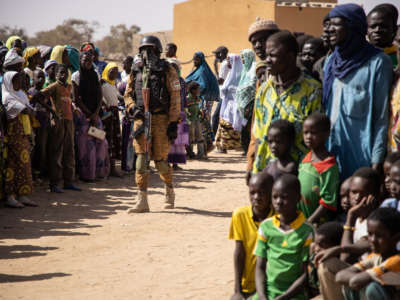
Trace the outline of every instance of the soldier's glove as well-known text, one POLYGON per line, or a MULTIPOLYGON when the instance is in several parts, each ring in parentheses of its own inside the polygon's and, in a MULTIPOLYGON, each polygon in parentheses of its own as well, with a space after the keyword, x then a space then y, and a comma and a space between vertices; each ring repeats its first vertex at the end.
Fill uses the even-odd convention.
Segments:
POLYGON ((167 135, 170 141, 174 141, 177 137, 178 122, 171 122, 168 126, 167 131, 167 135))
POLYGON ((144 114, 141 109, 140 109, 136 107, 132 107, 129 111, 130 117, 134 120, 143 120, 144 118, 144 114))

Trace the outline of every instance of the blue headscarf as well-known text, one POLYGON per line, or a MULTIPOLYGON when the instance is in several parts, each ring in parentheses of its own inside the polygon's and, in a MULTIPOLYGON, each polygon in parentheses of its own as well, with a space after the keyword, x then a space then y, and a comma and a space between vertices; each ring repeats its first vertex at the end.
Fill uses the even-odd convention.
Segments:
POLYGON ((80 66, 80 56, 79 51, 75 48, 69 45, 66 45, 66 49, 68 54, 69 60, 71 64, 70 69, 72 73, 73 73, 79 70, 80 66))
POLYGON ((217 80, 215 76, 212 72, 206 61, 203 52, 196 52, 195 55, 199 57, 202 63, 185 78, 186 82, 192 81, 196 81, 200 85, 201 89, 201 95, 205 100, 210 101, 217 101, 219 98, 219 88, 217 80))
POLYGON ((323 86, 323 97, 322 104, 326 107, 332 87, 335 78, 344 79, 352 70, 357 69, 372 57, 379 53, 381 51, 366 41, 367 27, 367 19, 364 11, 358 4, 342 4, 344 5, 339 5, 330 11, 329 18, 341 17, 345 19, 347 26, 347 41, 341 46, 336 46, 329 60, 324 73, 323 86))

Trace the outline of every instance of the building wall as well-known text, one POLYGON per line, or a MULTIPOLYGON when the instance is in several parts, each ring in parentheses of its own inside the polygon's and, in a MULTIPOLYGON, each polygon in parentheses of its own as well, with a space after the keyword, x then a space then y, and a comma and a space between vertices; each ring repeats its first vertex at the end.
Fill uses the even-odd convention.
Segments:
MULTIPOLYGON (((212 51, 219 46, 224 45, 233 53, 239 53, 240 49, 251 48, 251 44, 248 41, 248 28, 251 23, 255 21, 257 16, 270 19, 274 19, 274 1, 254 0, 190 0, 188 1, 174 5, 174 19, 173 40, 178 46, 178 58, 182 61, 188 61, 193 58, 193 54, 197 51, 203 51, 206 56, 212 55, 212 51)), ((192 63, 183 65, 182 74, 187 75, 193 67, 192 63)), ((207 60, 211 68, 214 60, 212 56, 207 60)))
POLYGON ((292 32, 303 32, 317 37, 321 35, 322 31, 322 21, 325 16, 332 8, 320 8, 302 7, 280 6, 276 6, 275 11, 275 21, 281 29, 286 29, 292 32))
MULTIPOLYGON (((280 28, 298 32, 305 32, 317 36, 321 34, 323 17, 329 12, 329 8, 292 7, 282 4, 282 0, 278 6, 274 0, 190 0, 174 5, 174 18, 173 41, 178 45, 178 58, 183 62, 190 61, 196 51, 202 51, 206 56, 210 56, 207 60, 212 70, 214 60, 212 53, 217 47, 223 45, 227 47, 231 53, 239 53, 241 49, 251 48, 251 44, 248 41, 248 27, 259 17, 274 20, 280 28)), ((182 65, 182 75, 185 76, 192 70, 194 64, 190 63, 182 65)), ((336 0, 328 0, 325 2, 336 2, 336 0)), ((285 3, 289 3, 292 1, 287 1, 285 3)))

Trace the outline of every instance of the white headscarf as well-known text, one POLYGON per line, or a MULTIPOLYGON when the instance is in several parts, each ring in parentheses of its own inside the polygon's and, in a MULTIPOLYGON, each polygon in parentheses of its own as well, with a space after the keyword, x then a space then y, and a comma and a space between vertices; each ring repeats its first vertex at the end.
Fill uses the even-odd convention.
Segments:
POLYGON ((15 91, 13 87, 12 81, 13 77, 19 73, 14 71, 9 71, 4 74, 2 86, 2 99, 7 115, 7 119, 13 119, 19 115, 25 108, 30 108, 29 100, 25 92, 22 90, 15 91))
POLYGON ((229 54, 228 58, 231 65, 231 69, 228 75, 221 88, 221 99, 222 103, 221 104, 220 117, 226 121, 232 124, 234 120, 234 116, 236 113, 237 108, 235 98, 236 92, 240 79, 243 66, 240 56, 236 54, 229 54))
POLYGON ((6 55, 5 58, 3 65, 3 67, 7 68, 9 66, 19 63, 25 63, 25 59, 19 55, 15 49, 14 48, 10 50, 9 50, 6 55))

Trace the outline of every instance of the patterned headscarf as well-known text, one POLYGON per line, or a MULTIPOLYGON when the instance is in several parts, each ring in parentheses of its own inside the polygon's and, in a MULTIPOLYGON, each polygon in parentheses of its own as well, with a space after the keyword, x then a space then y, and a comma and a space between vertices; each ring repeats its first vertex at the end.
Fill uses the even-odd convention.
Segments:
POLYGON ((236 97, 236 101, 238 106, 238 110, 241 117, 245 119, 245 109, 248 107, 249 103, 253 102, 255 98, 257 78, 256 73, 256 57, 254 52, 250 49, 246 49, 241 51, 241 56, 244 62, 240 80, 237 90, 236 97))

